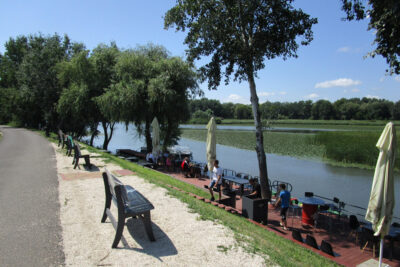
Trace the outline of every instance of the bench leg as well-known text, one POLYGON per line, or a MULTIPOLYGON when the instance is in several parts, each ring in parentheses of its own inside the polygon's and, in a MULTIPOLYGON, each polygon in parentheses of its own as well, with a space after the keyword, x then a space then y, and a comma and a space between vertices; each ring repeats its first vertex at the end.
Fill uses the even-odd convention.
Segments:
POLYGON ((103 215, 101 221, 103 224, 106 220, 108 215, 107 214, 107 210, 110 210, 111 202, 111 197, 109 198, 106 197, 105 207, 104 210, 103 215))
POLYGON ((111 206, 112 197, 109 186, 108 181, 107 175, 108 174, 104 173, 101 175, 103 176, 103 180, 105 188, 105 206, 103 214, 101 221, 103 224, 107 218, 107 210, 109 210, 111 206))
POLYGON ((90 157, 91 156, 87 155, 84 157, 85 161, 85 165, 90 169, 91 169, 90 157))
POLYGON ((73 169, 76 169, 77 165, 80 170, 79 164, 78 166, 79 161, 79 157, 75 158, 75 157, 74 155, 75 160, 75 164, 73 169))
POLYGON ((125 224, 125 215, 120 214, 120 211, 118 215, 118 220, 116 233, 112 246, 112 248, 116 248, 121 239, 123 232, 123 231, 125 224))
POLYGON ((151 218, 150 211, 143 213, 143 216, 140 216, 144 224, 145 229, 149 239, 151 240, 149 241, 155 241, 151 224, 151 218))

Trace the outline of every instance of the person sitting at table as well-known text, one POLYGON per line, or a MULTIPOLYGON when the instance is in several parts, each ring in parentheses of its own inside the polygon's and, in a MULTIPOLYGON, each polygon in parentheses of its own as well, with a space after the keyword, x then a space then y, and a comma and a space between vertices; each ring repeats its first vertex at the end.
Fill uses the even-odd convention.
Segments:
POLYGON ((146 161, 151 163, 155 163, 155 160, 153 155, 150 151, 146 156, 146 161))
POLYGON ((259 183, 258 184, 258 179, 254 178, 251 178, 249 181, 249 182, 252 187, 252 191, 248 196, 248 197, 253 198, 261 198, 261 187, 259 183))
POLYGON ((166 159, 166 166, 168 171, 171 172, 173 171, 173 159, 171 153, 166 159))
POLYGON ((183 161, 182 160, 181 168, 184 174, 185 178, 189 178, 189 174, 190 170, 189 161, 188 157, 185 157, 183 161))
POLYGON ((281 190, 280 191, 279 197, 275 204, 275 208, 276 207, 280 204, 281 204, 281 213, 280 211, 281 220, 280 224, 283 228, 284 230, 288 230, 287 227, 286 215, 288 210, 291 196, 290 197, 290 192, 286 190, 286 185, 284 184, 280 184, 279 186, 281 190))

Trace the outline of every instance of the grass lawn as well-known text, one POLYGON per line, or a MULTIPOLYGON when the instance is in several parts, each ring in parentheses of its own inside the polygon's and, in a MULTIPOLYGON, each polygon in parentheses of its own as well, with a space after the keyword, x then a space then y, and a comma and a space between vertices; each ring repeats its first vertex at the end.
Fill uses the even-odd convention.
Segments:
MULTIPOLYGON (((269 255, 269 259, 266 258, 266 265, 272 265, 277 264, 281 266, 338 266, 336 263, 294 243, 262 228, 251 223, 244 218, 229 213, 221 209, 205 203, 190 196, 167 186, 172 185, 185 191, 193 193, 197 195, 209 198, 209 194, 204 190, 178 180, 164 174, 127 161, 106 153, 101 152, 94 148, 81 144, 91 152, 99 153, 104 158, 106 162, 112 162, 124 168, 132 171, 149 182, 166 189, 171 196, 175 197, 188 205, 191 210, 199 214, 201 220, 210 220, 224 225, 233 231, 238 244, 245 248, 248 252, 261 253, 259 254, 269 255)), ((53 142, 58 142, 54 134, 49 138, 53 142)), ((229 249, 221 246, 222 251, 229 249)))

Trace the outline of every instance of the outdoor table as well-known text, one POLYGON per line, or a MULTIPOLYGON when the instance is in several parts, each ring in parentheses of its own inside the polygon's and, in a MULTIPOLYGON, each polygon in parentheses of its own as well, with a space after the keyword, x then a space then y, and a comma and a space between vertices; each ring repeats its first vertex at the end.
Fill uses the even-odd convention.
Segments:
POLYGON ((314 215, 317 211, 319 205, 325 205, 325 203, 322 199, 314 197, 301 197, 297 200, 303 204, 302 213, 302 223, 314 226, 314 215))
POLYGON ((240 195, 243 195, 244 187, 244 185, 249 184, 249 180, 243 178, 231 176, 223 176, 222 179, 226 181, 229 181, 230 184, 233 183, 240 185, 240 195))

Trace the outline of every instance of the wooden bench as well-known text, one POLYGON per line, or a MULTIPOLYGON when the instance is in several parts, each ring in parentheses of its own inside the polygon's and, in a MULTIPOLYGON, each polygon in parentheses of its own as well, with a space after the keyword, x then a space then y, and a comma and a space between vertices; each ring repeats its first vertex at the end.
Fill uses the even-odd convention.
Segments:
POLYGON ((74 152, 74 156, 72 164, 76 164, 74 165, 74 169, 78 166, 79 170, 80 168, 78 164, 80 158, 84 158, 85 162, 85 166, 91 169, 90 156, 91 155, 82 155, 80 149, 79 144, 76 142, 74 142, 74 147, 73 145, 74 152))
POLYGON ((61 148, 64 148, 65 135, 61 129, 58 129, 58 146, 59 148, 61 144, 62 145, 61 148))
POLYGON ((125 185, 106 169, 103 173, 103 178, 105 189, 105 196, 106 196, 104 212, 101 221, 103 224, 108 216, 116 230, 116 234, 111 248, 116 248, 121 239, 125 223, 125 219, 131 217, 138 217, 143 221, 146 232, 150 241, 155 241, 151 224, 151 220, 150 211, 155 208, 147 199, 131 186, 125 185), (118 221, 116 222, 110 210, 111 199, 118 208, 118 221))
POLYGON ((67 151, 66 154, 67 156, 71 156, 72 151, 73 147, 73 141, 72 136, 68 135, 65 135, 65 142, 67 151))

